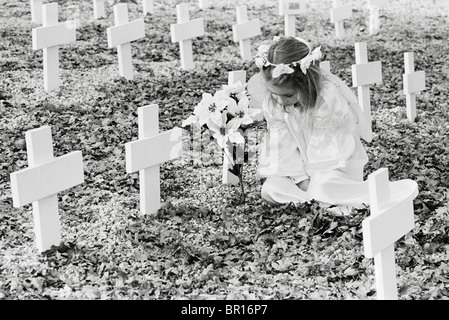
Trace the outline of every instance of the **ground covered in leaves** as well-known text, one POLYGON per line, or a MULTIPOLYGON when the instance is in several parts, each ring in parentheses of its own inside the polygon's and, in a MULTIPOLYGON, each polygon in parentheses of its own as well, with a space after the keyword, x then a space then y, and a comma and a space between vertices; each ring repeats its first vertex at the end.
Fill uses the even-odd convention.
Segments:
MULTIPOLYGON (((185 131, 184 157, 161 165, 161 195, 164 202, 162 209, 154 216, 140 214, 138 174, 127 174, 125 170, 124 143, 137 139, 137 108, 152 103, 160 106, 160 130, 167 130, 180 125, 199 101, 203 92, 213 92, 226 83, 228 71, 244 69, 251 76, 257 72, 255 64, 240 60, 238 44, 232 42, 232 26, 235 22, 235 5, 244 1, 220 1, 220 6, 198 11, 197 2, 192 0, 191 18, 204 17, 206 35, 193 41, 196 68, 187 72, 180 69, 178 44, 170 42, 170 24, 176 22, 175 5, 182 1, 155 1, 155 14, 145 17, 146 37, 132 44, 135 79, 130 82, 119 77, 116 50, 107 48, 106 28, 113 24, 112 1, 106 2, 107 18, 93 22, 91 1, 60 0, 60 21, 76 18, 78 25, 76 42, 60 48, 61 90, 48 93, 43 90, 42 51, 32 51, 31 30, 36 26, 31 21, 28 1, 0 1, 0 6, 0 206, 0 299, 375 299, 374 262, 363 255, 361 221, 369 215, 369 209, 354 211, 352 217, 337 217, 327 213, 316 203, 299 206, 269 207, 260 200, 260 182, 256 176, 257 159, 251 159, 245 166, 245 189, 248 195, 245 204, 236 204, 239 188, 221 184, 221 161, 198 161, 198 154, 189 150, 189 132, 185 131), (9 173, 28 167, 24 132, 44 125, 51 125, 56 157, 75 150, 82 150, 86 183, 58 194, 63 240, 62 246, 40 255, 34 245, 32 207, 12 208, 9 173)), ((363 2, 355 4, 353 17, 346 22, 347 37, 338 41, 328 15, 332 1, 310 1, 309 14, 297 19, 297 34, 322 48, 333 72, 350 84, 355 42, 367 41, 370 61, 382 61, 383 83, 371 87, 374 140, 365 146, 370 160, 365 169, 366 175, 382 167, 388 167, 391 180, 410 178, 418 182, 420 195, 414 200, 416 228, 396 243, 396 255, 399 297, 403 299, 446 299, 449 295, 449 201, 448 197, 449 175, 448 53, 449 27, 447 23, 449 7, 446 1, 393 0, 389 8, 381 11, 381 32, 373 37, 368 34, 368 11, 363 2), (427 90, 417 95, 418 117, 413 124, 407 120, 402 86, 403 56, 406 51, 415 51, 415 70, 425 70, 427 90)), ((262 40, 283 34, 284 18, 278 15, 277 1, 247 0, 249 19, 261 18, 262 35, 252 40, 254 50, 262 40)), ((140 2, 129 1, 130 21, 141 16, 140 2)))

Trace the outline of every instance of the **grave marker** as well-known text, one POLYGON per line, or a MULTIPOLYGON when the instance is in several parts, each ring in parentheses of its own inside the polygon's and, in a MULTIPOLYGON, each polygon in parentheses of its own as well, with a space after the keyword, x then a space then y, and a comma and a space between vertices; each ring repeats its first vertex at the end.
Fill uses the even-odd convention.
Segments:
POLYGON ((352 71, 353 87, 358 87, 358 97, 359 103, 370 124, 371 122, 370 90, 368 85, 376 83, 378 84, 382 82, 382 67, 380 61, 372 62, 368 62, 367 50, 367 46, 366 42, 355 43, 355 48, 356 64, 352 65, 352 71))
POLYGON ((183 3, 176 6, 177 12, 177 24, 171 24, 171 39, 173 43, 179 42, 180 50, 181 69, 188 70, 194 68, 193 54, 192 45, 192 39, 198 37, 205 35, 204 26, 204 22, 202 18, 190 20, 189 15, 189 6, 187 3, 183 3))
POLYGON ((340 0, 333 0, 333 8, 330 9, 330 21, 335 24, 335 30, 337 39, 338 38, 342 38, 345 36, 344 21, 345 20, 351 18, 352 14, 352 5, 350 4, 342 5, 342 1, 340 0))
POLYGON ((319 65, 321 69, 323 69, 329 72, 330 72, 330 62, 328 61, 324 61, 320 62, 320 65, 319 65))
POLYGON ((416 117, 416 93, 426 89, 425 84, 425 71, 414 71, 414 52, 404 52, 405 66, 405 73, 403 74, 404 92, 406 96, 407 116, 410 122, 414 122, 416 117))
POLYGON ((372 35, 376 34, 379 32, 380 26, 379 14, 380 8, 386 7, 388 4, 388 0, 368 0, 368 6, 370 11, 369 28, 369 33, 372 35))
POLYGON ((143 14, 145 15, 149 14, 153 14, 154 12, 154 4, 153 0, 142 0, 143 14))
POLYGON ((59 88, 59 46, 67 43, 76 41, 76 32, 75 21, 67 21, 62 23, 58 23, 58 4, 56 3, 42 5, 42 13, 43 25, 44 26, 32 29, 32 46, 33 50, 43 49, 44 86, 45 91, 55 90, 59 88))
POLYGON ((58 210, 58 204, 57 193, 82 183, 84 182, 84 176, 82 154, 79 150, 60 157, 54 158, 51 131, 50 126, 43 126, 43 127, 27 131, 25 135, 26 141, 28 161, 29 167, 25 169, 15 172, 10 175, 13 206, 19 208, 32 202, 35 238, 37 249, 41 252, 51 249, 51 246, 56 246, 60 245, 61 239, 61 227, 58 210))
POLYGON ((106 17, 104 2, 104 0, 93 0, 93 11, 94 19, 100 19, 106 17))
POLYGON ((42 0, 30 0, 31 17, 32 21, 33 22, 37 24, 42 24, 42 0))
POLYGON ((285 37, 295 37, 295 29, 296 15, 304 14, 306 10, 306 4, 305 0, 279 0, 279 14, 284 15, 285 33, 285 37))
POLYGON ((199 8, 204 10, 205 9, 209 8, 211 5, 210 6, 210 1, 208 0, 199 0, 199 8))
POLYGON ((233 38, 234 42, 239 42, 241 56, 243 60, 252 60, 251 49, 251 42, 250 38, 257 36, 261 34, 260 20, 258 19, 248 20, 247 9, 246 5, 241 5, 236 8, 237 14, 237 24, 232 26, 233 34, 233 38))
POLYGON ((126 172, 131 173, 139 171, 140 191, 140 211, 145 214, 154 214, 161 207, 160 194, 160 164, 166 161, 172 160, 182 155, 182 129, 175 128, 159 134, 159 126, 158 105, 153 104, 148 106, 138 108, 138 121, 139 139, 125 144, 126 164, 126 172))
POLYGON ((122 3, 113 6, 114 14, 115 26, 107 28, 108 47, 110 48, 117 47, 119 67, 119 75, 129 80, 132 80, 134 76, 132 61, 131 42, 145 37, 145 28, 144 19, 138 19, 129 23, 128 12, 128 7, 126 3, 122 3))
MULTIPOLYGON (((227 155, 225 153, 223 156, 223 163, 222 180, 223 184, 227 184, 236 185, 240 182, 237 176, 231 173, 228 169, 233 167, 232 166, 227 155)), ((228 77, 228 85, 234 84, 240 81, 242 84, 246 84, 246 71, 242 70, 237 71, 233 71, 229 72, 228 77)), ((236 145, 235 151, 237 160, 243 160, 244 154, 244 146, 236 145)), ((228 151, 227 149, 228 155, 233 156, 234 151, 233 145, 227 142, 228 151)))
POLYGON ((390 195, 390 189, 388 173, 388 169, 382 168, 369 175, 368 180, 369 185, 370 205, 371 216, 362 221, 364 250, 365 257, 370 258, 374 258, 377 295, 378 299, 398 299, 397 290, 395 264, 394 243, 414 228, 414 223, 413 199, 418 195, 418 188, 416 182, 414 188, 401 199, 392 199, 390 195))

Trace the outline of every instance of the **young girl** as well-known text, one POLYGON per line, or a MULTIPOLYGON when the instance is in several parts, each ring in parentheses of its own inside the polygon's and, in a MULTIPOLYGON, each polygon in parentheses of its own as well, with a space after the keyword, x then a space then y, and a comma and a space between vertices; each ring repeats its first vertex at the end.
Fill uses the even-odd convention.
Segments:
MULTIPOLYGON (((248 82, 248 90, 254 100, 263 95, 262 110, 267 123, 267 131, 259 162, 259 176, 267 178, 262 187, 262 198, 270 204, 297 203, 308 202, 313 199, 327 206, 332 206, 344 214, 349 212, 350 207, 363 207, 369 205, 369 191, 367 181, 363 181, 363 169, 368 159, 360 138, 370 142, 372 138, 371 127, 360 108, 354 94, 339 78, 315 65, 321 57, 320 47, 313 50, 303 39, 289 37, 275 39, 270 45, 261 45, 255 62, 262 71, 248 82)), ((393 192, 402 192, 408 181, 391 182, 393 192)))

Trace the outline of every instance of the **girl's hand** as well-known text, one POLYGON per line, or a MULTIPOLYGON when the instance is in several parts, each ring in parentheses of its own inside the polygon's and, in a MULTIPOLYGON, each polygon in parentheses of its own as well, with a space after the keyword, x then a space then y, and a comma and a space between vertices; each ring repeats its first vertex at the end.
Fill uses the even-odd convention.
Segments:
POLYGON ((307 180, 304 180, 296 184, 301 190, 306 191, 307 191, 307 190, 309 186, 310 179, 305 179, 307 180))

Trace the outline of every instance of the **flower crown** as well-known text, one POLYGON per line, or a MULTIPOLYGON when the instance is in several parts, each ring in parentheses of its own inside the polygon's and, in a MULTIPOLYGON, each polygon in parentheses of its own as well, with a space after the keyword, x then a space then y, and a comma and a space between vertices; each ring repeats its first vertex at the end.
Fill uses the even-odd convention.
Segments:
POLYGON ((295 39, 307 45, 309 52, 307 56, 297 61, 292 62, 287 64, 282 63, 278 64, 271 63, 268 59, 268 52, 271 46, 272 45, 280 40, 281 37, 275 36, 272 43, 268 44, 261 44, 258 48, 258 52, 255 58, 255 63, 261 70, 263 66, 267 67, 271 65, 275 67, 272 72, 272 77, 276 78, 284 74, 290 74, 294 72, 293 67, 300 65, 301 71, 305 74, 307 73, 307 69, 309 68, 311 63, 316 61, 320 59, 322 55, 321 51, 321 47, 316 47, 313 51, 308 43, 304 39, 297 37, 295 39))

